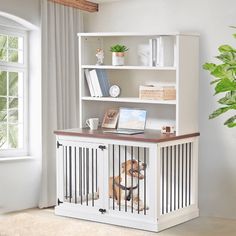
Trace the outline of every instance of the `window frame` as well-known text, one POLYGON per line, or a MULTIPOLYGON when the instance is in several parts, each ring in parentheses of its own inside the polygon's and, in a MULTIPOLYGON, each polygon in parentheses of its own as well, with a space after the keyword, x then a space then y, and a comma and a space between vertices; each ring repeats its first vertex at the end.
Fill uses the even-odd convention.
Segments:
POLYGON ((29 141, 28 138, 29 134, 28 133, 29 127, 28 123, 29 119, 28 88, 28 78, 29 74, 28 65, 28 47, 29 49, 28 40, 28 32, 23 30, 21 30, 14 28, 2 26, 0 24, 0 34, 14 36, 23 38, 23 62, 22 64, 14 62, 1 62, 0 60, 0 70, 19 72, 23 72, 23 146, 22 148, 10 149, 0 149, 0 158, 3 157, 14 157, 27 156, 28 154, 29 141))

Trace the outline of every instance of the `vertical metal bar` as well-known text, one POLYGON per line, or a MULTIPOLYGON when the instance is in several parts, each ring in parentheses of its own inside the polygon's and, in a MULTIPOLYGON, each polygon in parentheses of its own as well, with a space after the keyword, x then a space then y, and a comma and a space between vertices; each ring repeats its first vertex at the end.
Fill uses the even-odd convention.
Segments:
POLYGON ((178 144, 178 209, 180 209, 180 144, 178 144))
POLYGON ((66 169, 65 173, 65 177, 66 181, 65 179, 66 183, 66 194, 65 198, 68 199, 68 172, 67 174, 68 170, 68 165, 67 160, 68 162, 67 157, 67 146, 65 146, 65 159, 66 161, 65 166, 66 164, 65 171, 66 169))
POLYGON ((147 166, 146 155, 146 147, 144 147, 144 167, 145 165, 144 174, 144 215, 146 215, 146 170, 147 166))
POLYGON ((127 186, 127 164, 126 166, 127 158, 127 146, 125 146, 125 212, 127 212, 127 188, 126 190, 127 186))
POLYGON ((184 180, 184 144, 181 145, 182 147, 181 151, 182 149, 182 171, 181 176, 182 174, 182 188, 181 186, 182 200, 181 206, 183 209, 183 202, 184 198, 183 200, 184 190, 184 184, 183 186, 184 180))
POLYGON ((94 150, 92 147, 92 206, 94 206, 94 150))
POLYGON ((95 177, 96 181, 96 192, 98 192, 98 168, 97 155, 97 148, 96 150, 96 165, 95 163, 96 171, 96 179, 95 177))
POLYGON ((169 185, 168 187, 168 180, 169 182, 168 176, 169 172, 168 174, 169 159, 168 161, 169 157, 168 152, 169 152, 169 148, 167 145, 166 150, 166 213, 170 212, 168 210, 168 202, 169 204, 168 199, 169 194, 168 189, 169 185))
POLYGON ((172 146, 170 146, 170 212, 172 212, 172 177, 173 173, 172 166, 172 146))
POLYGON ((83 151, 81 147, 79 149, 79 188, 80 202, 81 206, 83 203, 83 199, 82 194, 83 196, 82 191, 82 151, 83 151))
POLYGON ((65 155, 65 148, 63 145, 63 198, 65 201, 66 192, 65 194, 66 190, 65 186, 65 182, 66 174, 65 176, 66 171, 65 166, 66 166, 65 155))
POLYGON ((174 145, 174 210, 176 210, 176 145, 174 145))
POLYGON ((75 164, 74 162, 75 167, 74 172, 75 170, 75 204, 77 204, 77 163, 75 162, 77 162, 76 158, 77 160, 76 154, 76 150, 77 150, 75 146, 74 148, 74 152, 75 164))
MULTIPOLYGON (((120 183, 121 169, 120 167, 121 165, 120 149, 120 145, 119 144, 119 149, 118 153, 119 157, 119 181, 120 183)), ((121 211, 121 189, 119 185, 119 211, 121 211)))
POLYGON ((114 151, 114 143, 112 146, 112 151, 113 165, 112 164, 113 172, 112 176, 113 180, 112 186, 113 196, 113 211, 115 208, 115 159, 114 154, 115 156, 114 151))
MULTIPOLYGON (((131 146, 131 167, 133 171, 133 146, 131 146)), ((132 195, 131 202, 131 211, 133 214, 133 194, 130 195, 132 195)), ((131 181, 131 188, 133 188, 133 174, 132 172, 131 181)))
POLYGON ((192 161, 191 163, 192 159, 192 143, 189 143, 189 205, 191 205, 191 192, 192 194, 191 189, 191 180, 192 182, 191 178, 191 174, 192 174, 191 170, 192 166, 192 161))
POLYGON ((186 167, 185 172, 186 176, 185 177, 185 206, 187 206, 187 201, 188 203, 187 199, 188 195, 188 143, 185 144, 186 151, 185 156, 186 156, 186 160, 185 169, 186 167))
POLYGON ((72 197, 72 161, 71 150, 71 146, 69 146, 69 194, 70 198, 69 196, 70 200, 70 204, 71 203, 72 197))
POLYGON ((140 150, 138 146, 138 215, 140 212, 139 206, 140 208, 139 203, 140 195, 139 197, 140 191, 139 192, 140 183, 140 178, 139 180, 140 176, 140 172, 139 174, 140 170, 139 166, 140 158, 140 150))
POLYGON ((165 190, 164 186, 165 182, 165 178, 164 163, 164 149, 163 147, 161 148, 162 152, 162 157, 161 155, 162 163, 162 214, 164 214, 164 188, 165 190))
POLYGON ((85 157, 86 159, 85 152, 85 148, 83 148, 83 163, 82 161, 83 165, 83 195, 85 195, 85 157))
POLYGON ((89 150, 90 149, 86 148, 86 204, 88 207, 88 202, 89 188, 89 150))

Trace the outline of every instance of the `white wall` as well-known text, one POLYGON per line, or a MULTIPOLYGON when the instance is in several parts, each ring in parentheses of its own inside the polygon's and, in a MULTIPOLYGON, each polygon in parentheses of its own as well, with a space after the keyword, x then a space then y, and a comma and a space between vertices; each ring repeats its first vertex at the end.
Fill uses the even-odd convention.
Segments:
POLYGON ((24 19, 35 25, 39 26, 40 24, 40 0, 0 0, 0 11, 6 12, 24 19))
POLYGON ((39 0, 0 0, 0 11, 22 18, 35 26, 34 30, 29 31, 29 41, 30 45, 29 52, 30 63, 29 80, 29 106, 30 110, 29 121, 29 154, 33 159, 20 160, 16 161, 12 160, 3 161, 0 157, 0 213, 4 212, 13 211, 35 207, 38 205, 38 201, 40 188, 41 170, 41 92, 40 43, 40 7, 39 0))
MULTIPOLYGON (((171 0, 127 0, 118 2, 100 4, 98 13, 86 14, 84 19, 85 25, 85 31, 97 32, 104 31, 133 31, 137 32, 152 31, 156 32, 161 31, 192 31, 201 33, 200 44, 200 65, 214 57, 217 53, 217 49, 220 44, 229 43, 236 43, 231 37, 233 30, 228 28, 229 25, 236 25, 236 0, 207 0, 181 0, 177 1, 171 0)), ((202 215, 207 215, 232 218, 236 218, 236 129, 229 129, 223 126, 224 117, 209 121, 208 116, 217 106, 217 98, 213 96, 213 89, 209 84, 210 78, 207 72, 203 71, 200 66, 200 92, 199 96, 200 104, 200 117, 199 117, 201 137, 200 138, 199 169, 199 195, 200 210, 202 215)))

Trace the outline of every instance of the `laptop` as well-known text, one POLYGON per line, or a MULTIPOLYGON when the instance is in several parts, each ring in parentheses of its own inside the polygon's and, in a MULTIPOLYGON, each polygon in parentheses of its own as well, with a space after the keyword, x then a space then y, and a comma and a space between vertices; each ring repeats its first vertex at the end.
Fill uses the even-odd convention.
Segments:
POLYGON ((118 126, 116 130, 103 131, 105 133, 125 134, 130 135, 144 133, 145 126, 146 122, 147 111, 145 110, 140 109, 124 108, 120 108, 119 111, 119 117, 118 126))

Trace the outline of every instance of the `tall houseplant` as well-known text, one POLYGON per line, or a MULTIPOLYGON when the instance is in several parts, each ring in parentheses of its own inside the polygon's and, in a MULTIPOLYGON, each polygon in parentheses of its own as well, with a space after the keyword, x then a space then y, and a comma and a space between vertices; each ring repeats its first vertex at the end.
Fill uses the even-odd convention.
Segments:
MULTIPOLYGON (((222 94, 222 97, 218 101, 220 107, 212 113, 209 117, 210 120, 221 115, 229 111, 233 111, 234 112, 233 116, 229 117, 223 124, 230 128, 236 127, 236 48, 229 45, 223 45, 218 48, 220 54, 216 58, 221 61, 219 64, 209 63, 205 63, 203 66, 204 69, 209 71, 212 76, 215 77, 211 83, 211 84, 215 86, 215 93, 214 95, 218 94, 222 94)), ((233 36, 236 40, 236 34, 233 34, 233 36)))

